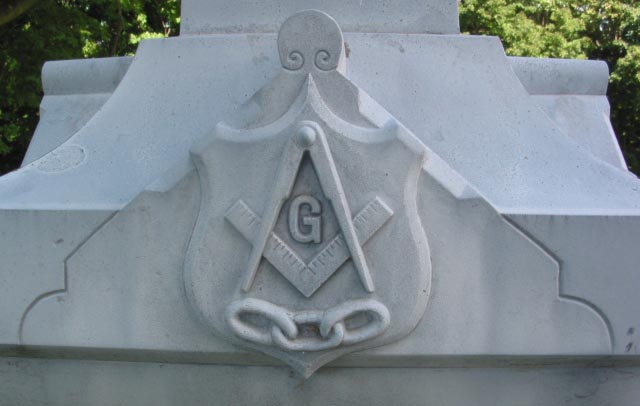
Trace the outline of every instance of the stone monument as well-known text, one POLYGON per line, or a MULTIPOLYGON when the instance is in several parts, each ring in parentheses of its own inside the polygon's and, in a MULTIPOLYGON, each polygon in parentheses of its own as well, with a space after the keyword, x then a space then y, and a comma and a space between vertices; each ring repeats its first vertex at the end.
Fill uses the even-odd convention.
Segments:
POLYGON ((0 178, 0 393, 7 404, 444 404, 448 405, 545 404, 635 405, 640 397, 640 294, 640 180, 628 172, 608 120, 607 67, 601 62, 507 57, 498 38, 459 35, 456 0, 320 1, 183 0, 181 37, 142 41, 135 57, 45 63, 41 120, 21 168, 0 178))

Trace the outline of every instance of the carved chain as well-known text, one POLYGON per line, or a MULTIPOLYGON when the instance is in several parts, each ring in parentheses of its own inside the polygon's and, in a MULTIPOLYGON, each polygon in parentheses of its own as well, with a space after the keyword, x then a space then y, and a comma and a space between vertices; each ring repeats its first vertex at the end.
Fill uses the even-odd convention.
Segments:
POLYGON ((369 299, 365 299, 348 301, 327 310, 310 310, 295 312, 263 300, 252 298, 232 302, 227 308, 225 316, 229 327, 240 338, 256 343, 266 345, 274 345, 288 351, 319 351, 331 349, 343 345, 350 345, 369 340, 381 335, 388 327, 390 322, 390 315, 388 310, 382 303, 369 299), (351 330, 347 328, 347 320, 359 315, 367 316, 367 323, 351 330), (252 315, 261 317, 267 320, 268 324, 262 326, 252 323, 248 317, 252 315), (301 333, 303 326, 308 326, 318 333, 310 335, 301 333))

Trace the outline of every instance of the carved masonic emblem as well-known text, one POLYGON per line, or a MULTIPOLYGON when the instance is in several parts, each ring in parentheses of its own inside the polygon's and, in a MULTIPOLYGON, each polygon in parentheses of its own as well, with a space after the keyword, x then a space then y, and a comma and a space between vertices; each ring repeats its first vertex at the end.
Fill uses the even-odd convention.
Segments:
MULTIPOLYGON (((242 287, 247 293, 252 286, 261 258, 265 258, 306 297, 310 296, 351 257, 366 292, 374 292, 374 284, 361 247, 393 214, 379 197, 375 197, 353 218, 326 139, 319 125, 314 122, 302 122, 287 149, 279 168, 270 204, 265 210, 266 216, 261 219, 241 200, 237 201, 225 216, 234 226, 253 246, 247 268, 247 274, 242 287), (285 241, 272 231, 283 204, 290 197, 303 157, 307 154, 318 176, 322 191, 333 207, 341 232, 327 243, 309 262, 305 263, 285 241)), ((298 195, 291 201, 288 216, 288 226, 291 237, 300 243, 322 243, 322 207, 318 199, 308 195, 298 195), (308 206, 309 215, 300 216, 303 206, 308 206), (309 227, 307 232, 300 227, 309 227)))
POLYGON ((423 145, 407 129, 344 76, 344 49, 341 31, 332 18, 318 11, 306 11, 289 18, 281 28, 277 42, 283 71, 257 93, 191 151, 199 175, 202 196, 200 212, 186 258, 184 279, 187 295, 194 310, 215 333, 245 347, 256 349, 284 360, 306 376, 339 355, 392 342, 412 332, 424 311, 430 291, 430 253, 417 208, 417 189, 425 153, 423 145))

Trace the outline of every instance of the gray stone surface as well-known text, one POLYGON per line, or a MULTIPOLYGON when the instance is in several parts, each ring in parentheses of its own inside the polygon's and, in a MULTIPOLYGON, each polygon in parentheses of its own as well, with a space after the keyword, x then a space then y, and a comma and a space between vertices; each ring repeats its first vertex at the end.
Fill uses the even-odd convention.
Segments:
POLYGON ((191 149, 203 193, 197 222, 185 259, 185 289, 192 307, 217 334, 281 358, 306 375, 340 355, 397 341, 415 329, 424 312, 431 288, 431 266, 428 242, 417 211, 418 179, 428 152, 419 140, 342 74, 346 68, 343 36, 334 19, 319 11, 305 11, 288 18, 277 37, 282 71, 234 114, 233 126, 224 121, 191 149), (273 331, 265 333, 260 321, 246 319, 250 314, 274 323, 273 331), (305 333, 307 326, 318 327, 321 338, 305 333))
MULTIPOLYGON (((625 210, 638 210, 640 199, 636 177, 594 159, 590 151, 567 138, 524 89, 511 67, 498 40, 488 37, 375 34, 344 34, 350 50, 348 76, 477 188, 500 210, 569 211, 609 211, 613 206, 625 210)), ((67 169, 60 177, 43 174, 32 165, 0 179, 3 192, 0 207, 28 207, 36 201, 42 206, 64 207, 70 204, 69 191, 75 194, 72 203, 78 207, 97 207, 120 208, 167 171, 187 160, 191 143, 212 129, 277 73, 280 65, 274 35, 193 37, 143 41, 137 56, 120 86, 96 117, 69 140, 92 153, 80 167, 67 169), (104 173, 127 173, 126 182, 119 176, 104 177, 104 173), (216 103, 221 93, 229 97, 229 104, 216 103), (33 187, 24 189, 25 175, 33 187), (153 117, 171 117, 165 123, 153 117)))
POLYGON ((561 95, 591 95, 602 96, 606 95, 609 72, 605 61, 559 59, 516 57, 508 57, 512 68, 530 95, 546 95, 550 94, 561 95))
POLYGON ((192 35, 234 33, 277 33, 282 23, 290 16, 302 10, 317 9, 326 12, 335 17, 345 32, 373 32, 455 34, 459 34, 459 26, 456 0, 378 0, 374 1, 356 0, 286 0, 272 1, 250 0, 238 0, 231 2, 223 0, 183 0, 181 19, 181 35, 192 35))
POLYGON ((0 358, 0 375, 3 387, 3 402, 17 406, 38 404, 55 405, 138 405, 142 404, 165 405, 328 405, 432 405, 462 406, 475 405, 483 406, 504 405, 535 406, 541 405, 590 406, 635 406, 640 395, 640 377, 637 369, 627 367, 611 368, 497 368, 493 367, 453 368, 323 368, 306 381, 292 374, 284 367, 161 364, 81 361, 38 360, 0 358))
POLYGON ((587 149, 593 156, 626 171, 627 167, 609 120, 610 107, 606 95, 608 80, 608 69, 605 62, 599 61, 510 57, 511 66, 525 88, 540 105, 561 131, 580 146, 587 149))
MULTIPOLYGON (((130 377, 143 374, 168 391, 178 375, 192 377, 198 390, 169 397, 167 403, 196 403, 211 387, 241 403, 268 396, 278 404, 286 394, 292 404, 309 395, 320 403, 341 403, 336 391, 322 395, 324 385, 372 388, 353 395, 372 405, 393 395, 397 403, 434 402, 494 404, 504 397, 525 404, 607 404, 630 404, 637 391, 638 274, 640 230, 640 181, 626 170, 608 120, 605 67, 600 63, 507 58, 498 38, 416 33, 411 35, 368 27, 349 30, 349 2, 334 17, 346 32, 341 36, 332 21, 313 13, 288 22, 279 41, 274 28, 201 36, 187 27, 180 38, 143 40, 134 59, 50 64, 43 109, 57 92, 65 125, 45 111, 33 149, 33 161, 0 179, 0 354, 7 356, 158 362, 162 364, 49 361, 9 358, 0 370, 7 378, 5 392, 24 404, 22 380, 39 379, 44 383, 33 397, 55 404, 70 399, 99 404, 102 389, 131 388, 118 401, 153 400, 155 394, 129 387, 130 377), (255 373, 251 390, 240 393, 230 383, 244 372, 255 373), (65 376, 75 377, 101 389, 72 391, 65 376), (309 377, 304 383, 283 367, 257 367, 281 363, 273 355, 309 377), (406 391, 384 391, 384 382, 405 383, 406 391), (210 365, 189 367, 180 363, 255 365, 251 367, 210 365), (328 257, 320 256, 335 238, 339 241, 328 257), (591 370, 593 363, 615 369, 591 370), (44 144, 46 128, 55 135, 44 144)), ((243 2, 236 4, 240 16, 264 11, 278 28, 289 15, 287 2, 252 8, 243 2)), ((185 17, 214 10, 196 0, 184 3, 185 17)))
POLYGON ((510 221, 548 249, 562 264, 558 288, 569 298, 574 298, 597 310, 609 328, 613 352, 621 354, 638 354, 640 324, 634 317, 635 305, 629 305, 629 298, 637 294, 640 283, 640 273, 626 270, 636 269, 640 260, 640 254, 637 249, 637 234, 640 227, 640 217, 621 214, 605 216, 577 215, 572 216, 566 215, 548 216, 532 214, 508 215, 510 221), (617 240, 616 244, 606 244, 605 241, 617 240))
POLYGON ((26 165, 40 158, 64 142, 79 130, 99 111, 109 98, 126 72, 132 60, 131 57, 47 62, 43 68, 42 77, 44 96, 40 106, 40 120, 23 161, 22 166, 26 165))

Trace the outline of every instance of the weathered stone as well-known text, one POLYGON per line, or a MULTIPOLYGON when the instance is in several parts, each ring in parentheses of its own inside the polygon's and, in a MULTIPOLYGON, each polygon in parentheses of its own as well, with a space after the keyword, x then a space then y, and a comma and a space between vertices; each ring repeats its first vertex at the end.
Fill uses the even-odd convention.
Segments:
POLYGON ((232 2, 221 0, 182 0, 181 35, 189 35, 246 33, 277 33, 282 23, 293 14, 308 9, 319 9, 335 17, 342 29, 346 32, 422 33, 441 34, 459 34, 457 0, 378 0, 374 1, 356 0, 282 0, 276 1, 246 0, 236 0, 232 2))
MULTIPOLYGON (((103 361, 5 361, 0 370, 10 377, 9 399, 15 398, 32 372, 49 380, 54 373, 129 391, 139 399, 157 400, 153 391, 172 391, 186 373, 197 381, 190 393, 179 392, 169 403, 197 403, 208 390, 242 405, 269 398, 301 404, 307 395, 320 404, 339 402, 341 392, 322 388, 358 387, 357 398, 366 404, 391 404, 385 382, 404 382, 406 387, 394 395, 395 402, 488 403, 564 404, 564 393, 601 404, 599 389, 615 404, 633 404, 640 358, 636 355, 639 297, 640 183, 625 167, 607 118, 606 67, 598 62, 507 58, 497 38, 431 34, 427 23, 418 31, 396 20, 397 14, 415 18, 421 2, 399 1, 390 14, 380 14, 391 2, 377 3, 360 16, 352 2, 317 4, 321 11, 296 12, 308 2, 227 3, 190 1, 183 4, 183 37, 142 42, 135 58, 51 64, 45 70, 44 115, 24 167, 0 179, 0 347, 4 356, 80 358, 103 361), (133 376, 157 376, 152 361, 173 371, 136 389, 129 386, 133 376), (285 367, 221 366, 279 364, 284 360, 309 380, 288 376, 285 367), (523 371, 524 381, 503 366, 533 366, 563 367, 523 371), (432 367, 469 367, 444 372, 452 384, 440 384, 432 367), (229 384, 248 372, 256 384, 245 388, 229 384), (58 103, 65 123, 58 125, 49 103, 58 103), (605 362, 614 367, 596 371, 587 368, 605 362), (224 17, 231 6, 239 20, 224 17), (150 362, 112 364, 103 360, 150 362), (214 364, 200 367, 173 364, 183 363, 214 364), (499 378, 513 391, 494 384, 499 378), (329 361, 335 369, 320 368, 329 361)), ((63 404, 70 383, 59 377, 59 389, 42 389, 33 397, 63 404)), ((78 391, 79 403, 99 403, 89 391, 78 391)), ((427 2, 444 9, 453 2, 427 2)))

